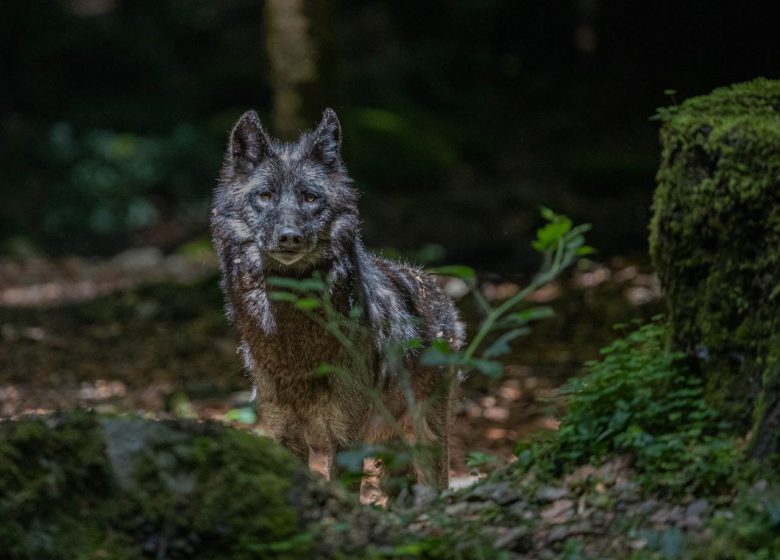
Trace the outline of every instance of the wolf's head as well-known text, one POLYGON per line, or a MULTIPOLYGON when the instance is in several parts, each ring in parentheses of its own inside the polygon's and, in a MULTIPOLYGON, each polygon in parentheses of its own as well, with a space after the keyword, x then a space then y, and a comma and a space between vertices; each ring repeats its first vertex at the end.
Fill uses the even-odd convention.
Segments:
POLYGON ((236 242, 255 245, 262 255, 263 267, 283 271, 305 271, 335 258, 355 242, 358 228, 357 195, 341 159, 341 128, 334 110, 326 109, 318 126, 312 131, 303 133, 296 142, 284 143, 273 139, 266 133, 256 112, 249 111, 242 115, 232 130, 215 200, 215 213, 229 222, 236 242))

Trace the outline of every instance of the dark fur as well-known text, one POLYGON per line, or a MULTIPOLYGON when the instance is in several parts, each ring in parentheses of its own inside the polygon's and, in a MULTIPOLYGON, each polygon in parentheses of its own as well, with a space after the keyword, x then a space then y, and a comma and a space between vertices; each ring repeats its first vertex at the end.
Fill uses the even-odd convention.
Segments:
MULTIPOLYGON (((340 157, 341 129, 335 113, 328 108, 315 131, 303 133, 296 143, 281 143, 268 137, 255 111, 246 112, 234 126, 215 195, 211 223, 214 244, 219 259, 228 316, 239 331, 243 359, 256 384, 260 412, 275 438, 306 462, 311 449, 326 451, 330 458, 330 478, 336 477, 335 452, 361 442, 389 440, 397 435, 369 393, 374 391, 399 423, 409 422, 401 379, 383 356, 392 341, 444 339, 455 348, 463 343, 463 327, 452 303, 431 278, 416 268, 373 256, 365 250, 359 234, 357 195, 340 157), (353 341, 365 364, 358 366, 341 344, 292 304, 269 300, 266 278, 273 276, 306 278, 316 271, 330 279, 333 304, 344 314, 352 307, 360 307, 368 335, 353 341), (285 243, 285 231, 296 231, 300 249, 296 261, 285 265, 274 256, 285 243), (322 362, 350 369, 349 378, 333 374, 324 378, 311 375, 322 362)), ((406 366, 415 398, 426 414, 416 433, 433 452, 430 484, 446 488, 448 477, 447 432, 453 380, 441 369, 420 367, 413 355, 407 355, 406 366)))

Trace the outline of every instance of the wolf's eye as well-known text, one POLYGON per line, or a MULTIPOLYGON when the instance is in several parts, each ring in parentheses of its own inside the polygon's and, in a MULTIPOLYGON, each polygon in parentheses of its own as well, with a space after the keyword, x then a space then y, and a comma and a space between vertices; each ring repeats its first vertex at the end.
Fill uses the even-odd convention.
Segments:
POLYGON ((315 202, 318 198, 316 194, 307 191, 303 193, 303 200, 309 203, 315 202))
POLYGON ((270 201, 272 197, 272 195, 270 191, 264 191, 258 194, 258 199, 265 202, 270 201))

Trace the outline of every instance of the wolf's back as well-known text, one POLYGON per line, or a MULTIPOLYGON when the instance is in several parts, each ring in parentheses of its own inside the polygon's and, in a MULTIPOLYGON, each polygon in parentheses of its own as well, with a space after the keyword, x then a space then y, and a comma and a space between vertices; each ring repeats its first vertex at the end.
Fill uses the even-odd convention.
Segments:
POLYGON ((389 280, 394 289, 396 295, 403 303, 405 310, 413 317, 417 324, 417 334, 425 345, 434 340, 446 340, 454 350, 461 347, 465 336, 465 328, 459 317, 458 311, 452 301, 437 284, 435 278, 416 267, 385 259, 375 257, 374 262, 377 267, 389 280))

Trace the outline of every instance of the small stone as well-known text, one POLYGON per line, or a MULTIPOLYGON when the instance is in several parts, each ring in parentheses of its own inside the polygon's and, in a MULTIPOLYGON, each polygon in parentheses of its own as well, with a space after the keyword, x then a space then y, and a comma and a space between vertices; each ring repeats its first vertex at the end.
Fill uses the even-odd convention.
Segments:
POLYGON ((433 503, 438 498, 438 492, 433 487, 420 484, 416 484, 412 486, 412 491, 414 499, 414 509, 424 509, 433 503))
POLYGON ((531 543, 529 538, 531 533, 527 527, 517 527, 510 529, 504 534, 498 537, 494 542, 495 549, 508 549, 516 551, 524 551, 529 549, 531 543))
POLYGON ((473 488, 467 495, 468 500, 485 500, 489 499, 496 489, 496 487, 502 484, 508 484, 504 483, 494 484, 490 482, 484 482, 481 484, 479 484, 473 487, 473 488))
POLYGON ((672 507, 663 507, 654 513, 649 519, 650 522, 656 525, 673 525, 681 521, 683 516, 683 512, 682 508, 678 506, 672 507))
POLYGON ((548 533, 547 537, 547 541, 550 543, 557 542, 565 539, 569 536, 569 531, 567 527, 561 526, 556 526, 548 533))
POLYGON ((569 491, 567 488, 547 486, 545 487, 541 487, 536 493, 536 499, 545 502, 553 502, 569 495, 569 491))
POLYGON ((581 535, 590 534, 595 532, 593 525, 587 521, 584 520, 569 526, 568 531, 569 535, 581 535))
POLYGON ((703 498, 701 498, 692 502, 688 507, 686 511, 686 515, 702 516, 708 511, 709 507, 709 501, 703 498))
POLYGON ((468 507, 468 503, 464 502, 459 502, 448 506, 444 510, 445 514, 451 516, 456 516, 465 513, 468 507))
POLYGON ((516 517, 523 517, 528 511, 528 503, 524 500, 519 500, 513 504, 509 507, 508 512, 511 516, 516 517))
POLYGON ((709 503, 705 498, 695 500, 689 504, 685 511, 684 517, 681 522, 681 526, 691 529, 697 529, 704 526, 704 522, 703 517, 709 509, 709 503))
POLYGON ((470 500, 489 500, 494 502, 499 505, 506 505, 518 501, 522 496, 518 490, 514 489, 509 481, 502 481, 494 484, 490 483, 484 483, 474 487, 474 489, 466 496, 470 500))
POLYGON ((492 498, 497 505, 505 506, 516 502, 522 499, 522 494, 517 490, 510 487, 508 488, 494 491, 492 498))
POLYGON ((558 524, 566 522, 571 516, 574 503, 571 499, 561 499, 556 501, 548 508, 542 512, 542 518, 547 522, 551 524, 558 524))
POLYGON ((444 510, 445 514, 452 516, 468 516, 473 515, 493 506, 490 502, 458 502, 446 507, 444 510))

